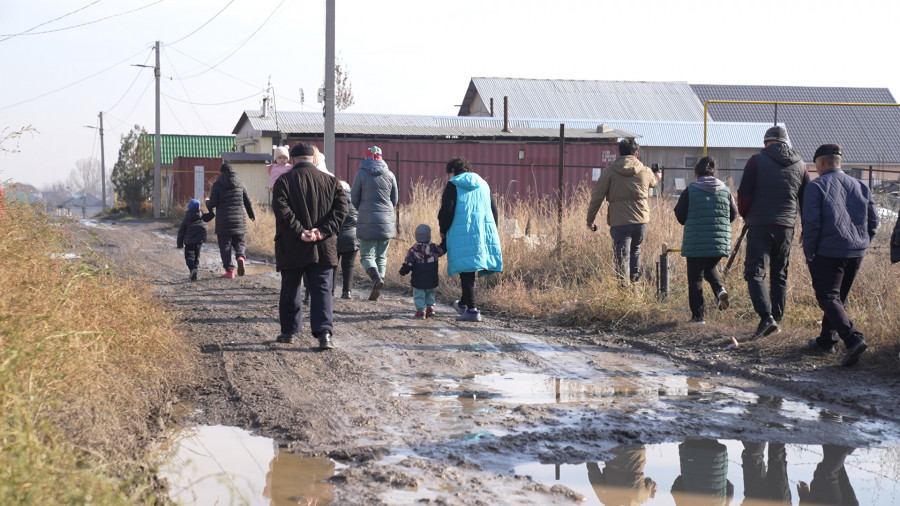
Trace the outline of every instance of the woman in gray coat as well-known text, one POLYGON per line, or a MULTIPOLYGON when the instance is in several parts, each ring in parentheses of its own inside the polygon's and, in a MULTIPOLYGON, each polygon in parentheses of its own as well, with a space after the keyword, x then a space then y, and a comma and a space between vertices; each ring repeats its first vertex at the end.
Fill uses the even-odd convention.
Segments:
POLYGON ((372 280, 373 287, 368 300, 376 301, 379 296, 386 270, 386 253, 391 240, 395 235, 395 219, 394 208, 398 202, 399 193, 396 178, 382 159, 382 151, 376 145, 368 149, 366 159, 360 162, 360 168, 353 182, 351 190, 351 202, 358 211, 357 232, 360 249, 360 263, 372 280))

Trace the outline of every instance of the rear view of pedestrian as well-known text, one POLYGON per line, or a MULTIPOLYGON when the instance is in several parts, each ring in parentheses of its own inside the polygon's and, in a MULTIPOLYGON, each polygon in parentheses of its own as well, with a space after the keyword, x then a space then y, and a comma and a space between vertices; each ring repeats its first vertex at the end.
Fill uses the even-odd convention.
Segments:
POLYGON ((413 288, 414 300, 416 307, 415 318, 426 318, 435 316, 435 290, 439 285, 439 257, 447 253, 444 244, 439 245, 431 242, 431 228, 425 224, 419 224, 415 230, 415 236, 416 242, 409 250, 399 272, 401 276, 411 273, 411 284, 413 288))
POLYGON ((359 243, 356 232, 358 215, 356 208, 351 204, 350 187, 345 181, 341 180, 340 183, 348 203, 348 213, 341 226, 337 240, 337 253, 342 275, 342 288, 341 299, 350 299, 352 291, 354 276, 354 266, 359 248, 359 243))
POLYGON ((892 264, 895 263, 900 262, 900 217, 899 215, 896 222, 892 233, 890 247, 890 255, 892 264))
POLYGON ((691 323, 705 324, 705 306, 703 292, 703 282, 705 278, 716 296, 718 310, 728 309, 729 303, 729 296, 723 285, 717 270, 717 266, 721 259, 729 255, 731 244, 731 224, 738 216, 738 209, 729 189, 723 182, 715 177, 716 171, 715 160, 709 157, 704 157, 699 160, 694 169, 697 180, 693 182, 682 192, 674 209, 677 220, 684 226, 681 255, 686 258, 687 268, 689 302, 691 313, 691 323))
POLYGON ((398 204, 399 192, 396 178, 382 158, 382 150, 375 145, 367 149, 366 158, 360 162, 360 168, 354 179, 351 189, 351 202, 358 212, 357 235, 360 245, 360 263, 373 282, 369 300, 375 301, 379 298, 386 270, 386 253, 392 238, 395 236, 395 220, 394 207, 398 204))
POLYGON ((823 353, 831 353, 838 338, 844 342, 846 350, 841 362, 842 366, 853 366, 867 348, 864 337, 847 315, 845 306, 848 295, 867 249, 877 230, 879 219, 870 189, 862 182, 844 173, 841 169, 842 148, 836 144, 823 144, 814 153, 814 161, 819 177, 811 181, 804 192, 802 212, 802 242, 817 302, 824 313, 819 336, 809 340, 810 349, 823 353))
POLYGON ((207 205, 208 210, 216 216, 215 231, 217 238, 224 269, 223 278, 235 278, 235 259, 237 263, 237 275, 243 276, 245 271, 246 251, 244 239, 246 232, 246 217, 255 222, 255 216, 247 190, 229 163, 224 163, 221 167, 221 173, 217 180, 213 183, 207 205))
POLYGON ((197 281, 200 255, 202 245, 207 239, 207 230, 205 222, 211 219, 211 214, 204 222, 204 215, 201 214, 199 200, 193 199, 187 203, 187 210, 179 228, 177 236, 177 249, 184 248, 184 255, 186 264, 189 270, 189 279, 192 281, 197 281))

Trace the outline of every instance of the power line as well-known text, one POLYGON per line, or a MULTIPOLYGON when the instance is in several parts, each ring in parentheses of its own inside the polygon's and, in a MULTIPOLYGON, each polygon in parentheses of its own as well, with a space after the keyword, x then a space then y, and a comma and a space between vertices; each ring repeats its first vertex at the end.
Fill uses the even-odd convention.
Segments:
MULTIPOLYGON (((139 71, 136 74, 134 79, 122 95, 116 102, 115 104, 106 110, 107 113, 115 109, 128 93, 143 73, 139 71)), ((150 56, 153 54, 151 50, 148 54, 143 64, 146 65, 150 58, 150 56)))
POLYGON ((126 61, 133 58, 145 50, 142 50, 134 54, 95 73, 78 80, 65 85, 42 94, 28 99, 5 106, 0 108, 0 110, 7 109, 30 102, 69 88, 75 85, 101 74, 126 61))
POLYGON ((14 34, 4 35, 6 38, 0 40, 0 44, 1 43, 9 39, 20 35, 27 34, 32 31, 40 27, 45 25, 59 20, 76 13, 89 7, 99 2, 101 0, 96 0, 91 3, 85 6, 58 17, 37 25, 22 32, 14 34))
POLYGON ((142 90, 141 94, 130 111, 126 114, 124 119, 121 119, 119 123, 110 129, 116 130, 129 119, 131 115, 141 102, 146 93, 149 88, 150 84, 155 81, 155 76, 154 78, 148 79, 144 89, 142 90))
POLYGON ((167 47, 178 43, 193 35, 212 21, 217 17, 234 2, 234 0, 230 0, 224 7, 208 20, 196 29, 184 36, 180 38, 173 42, 167 44, 167 47))
POLYGON ((184 78, 185 79, 191 79, 197 77, 206 73, 229 59, 238 51, 258 33, 271 19, 287 0, 282 0, 262 23, 245 39, 235 48, 216 64, 209 66, 209 68, 198 73, 184 78))
POLYGON ((24 32, 16 34, 0 34, 0 36, 5 36, 7 39, 15 36, 24 35, 36 35, 52 33, 72 29, 94 24, 105 20, 124 15, 139 11, 160 3, 165 0, 158 0, 154 2, 138 8, 104 17, 99 19, 79 24, 66 27, 38 32, 28 33, 24 32))
POLYGON ((165 96, 162 96, 163 100, 172 117, 178 124, 183 132, 187 133, 188 131, 181 122, 176 115, 174 110, 169 103, 165 98, 165 96))
MULTIPOLYGON (((190 102, 192 110, 197 117, 208 134, 209 130, 196 108, 192 102, 190 102)), ((169 57, 167 51, 166 58, 170 65, 175 76, 178 77, 177 69, 176 71, 174 65, 169 57)), ((184 92, 186 97, 190 98, 189 94, 182 80, 179 77, 179 82, 184 92)))
POLYGON ((168 98, 180 102, 200 106, 211 106, 226 105, 235 103, 243 101, 257 96, 265 92, 264 91, 260 91, 248 96, 234 100, 230 101, 215 103, 198 103, 192 102, 188 100, 179 99, 170 95, 162 94, 168 98))

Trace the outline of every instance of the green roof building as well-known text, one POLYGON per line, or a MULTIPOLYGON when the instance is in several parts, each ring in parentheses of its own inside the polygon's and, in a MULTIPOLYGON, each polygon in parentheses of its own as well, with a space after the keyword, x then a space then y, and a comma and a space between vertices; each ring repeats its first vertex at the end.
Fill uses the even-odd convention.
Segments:
MULTIPOLYGON (((235 139, 233 135, 225 136, 184 135, 161 134, 161 158, 160 165, 172 165, 175 157, 220 158, 222 152, 235 152, 235 139)), ((154 134, 142 135, 141 142, 147 142, 152 146, 155 138, 154 134)))

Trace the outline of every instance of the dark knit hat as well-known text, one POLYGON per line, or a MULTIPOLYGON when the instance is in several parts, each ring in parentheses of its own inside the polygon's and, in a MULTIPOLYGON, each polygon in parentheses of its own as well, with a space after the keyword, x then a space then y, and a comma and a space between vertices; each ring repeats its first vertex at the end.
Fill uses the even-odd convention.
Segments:
POLYGON ((187 209, 190 210, 199 210, 200 208, 200 204, 199 200, 195 199, 191 199, 188 203, 187 205, 187 209))
POLYGON ((290 155, 291 153, 291 157, 311 157, 315 156, 315 151, 312 145, 307 143, 299 143, 291 148, 290 155))
POLYGON ((834 155, 841 156, 842 154, 842 149, 840 145, 831 143, 829 144, 824 144, 818 147, 814 154, 813 161, 820 156, 834 155))
POLYGON ((766 131, 764 139, 764 142, 772 141, 784 143, 788 142, 787 134, 785 129, 779 126, 773 126, 766 131))
POLYGON ((431 238, 431 228, 426 224, 421 224, 416 227, 415 232, 415 238, 417 242, 430 242, 431 238))
POLYGON ((220 171, 224 173, 225 172, 233 172, 233 169, 230 164, 226 163, 223 163, 220 168, 220 171))

